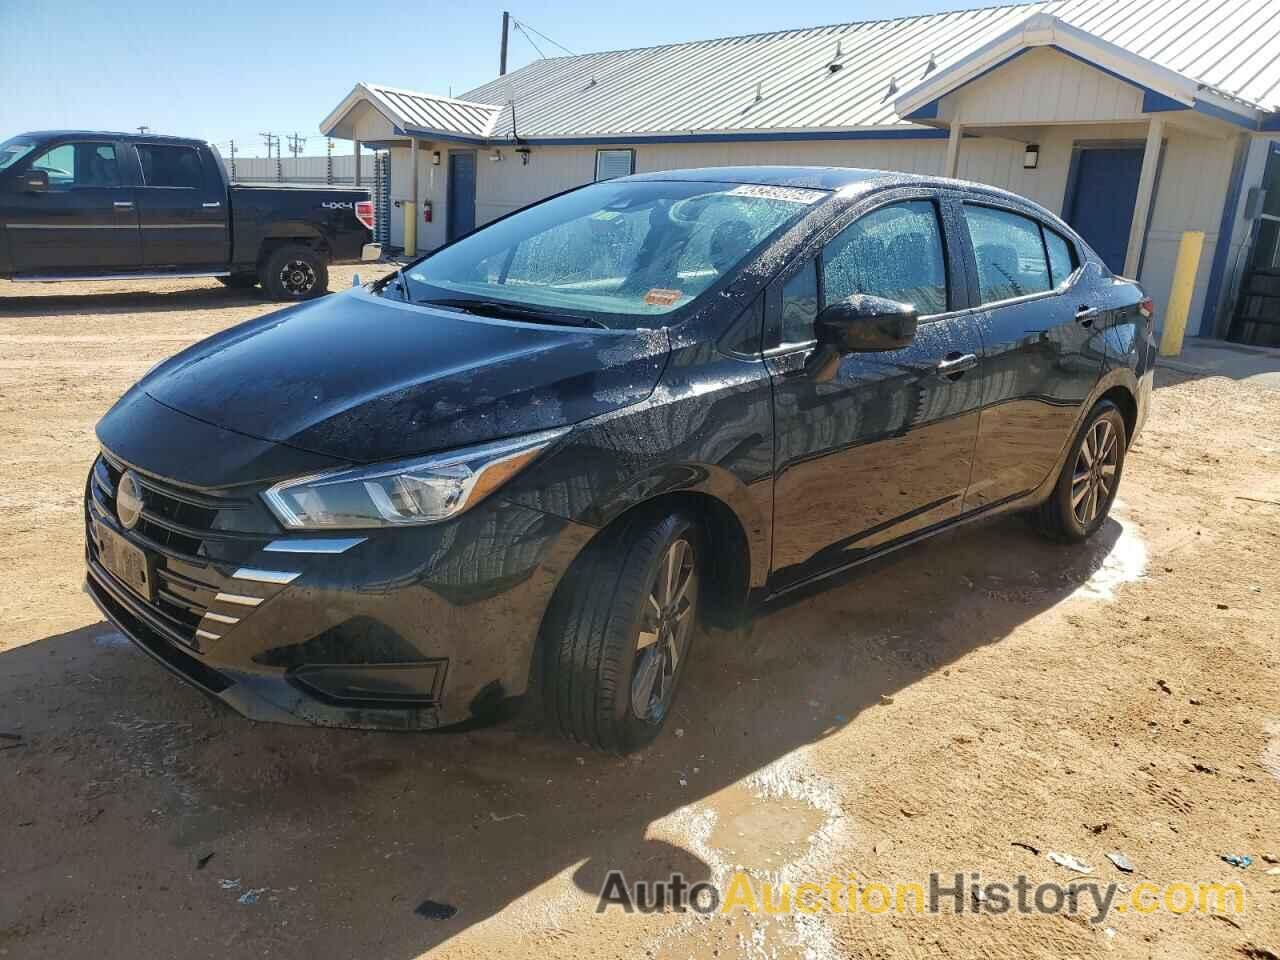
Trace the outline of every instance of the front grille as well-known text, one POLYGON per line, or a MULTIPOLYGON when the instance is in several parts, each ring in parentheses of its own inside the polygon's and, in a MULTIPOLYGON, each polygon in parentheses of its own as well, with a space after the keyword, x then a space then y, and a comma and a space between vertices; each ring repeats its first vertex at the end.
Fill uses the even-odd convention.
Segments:
POLYGON ((126 466, 105 453, 97 458, 91 476, 86 518, 88 555, 97 576, 110 578, 113 587, 135 597, 150 626, 160 634, 200 652, 204 647, 199 626, 218 592, 226 585, 227 577, 219 571, 215 561, 237 562, 236 553, 256 550, 264 540, 261 534, 233 529, 236 523, 227 521, 228 515, 244 511, 250 504, 242 499, 212 496, 134 472, 143 490, 144 508, 133 530, 124 531, 117 517, 116 490, 126 466), (109 525, 155 558, 154 598, 148 603, 131 591, 102 565, 93 528, 93 521, 109 525))

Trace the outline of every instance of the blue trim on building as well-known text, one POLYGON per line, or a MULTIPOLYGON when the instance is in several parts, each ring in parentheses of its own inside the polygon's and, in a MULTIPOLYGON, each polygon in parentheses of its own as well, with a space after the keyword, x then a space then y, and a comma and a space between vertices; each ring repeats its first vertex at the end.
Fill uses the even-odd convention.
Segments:
POLYGON ((938 114, 939 99, 935 99, 902 118, 908 120, 915 120, 936 119, 938 114))
POLYGON ((1236 125, 1251 131, 1260 129, 1260 123, 1250 119, 1234 112, 1210 103, 1196 99, 1194 108, 1196 112, 1236 125))
POLYGON ((484 138, 471 137, 459 134, 449 133, 419 127, 403 128, 397 126, 393 128, 398 136, 415 136, 427 139, 463 143, 482 146, 488 145, 492 142, 484 138))
MULTIPOLYGON (((949 134, 947 130, 925 129, 898 129, 889 128, 881 130, 788 132, 763 131, 759 132, 718 134, 677 134, 552 138, 520 138, 520 144, 545 146, 566 145, 621 145, 667 143, 715 143, 738 142, 896 140, 926 140, 947 139, 949 134)), ((491 146, 511 146, 514 140, 487 140, 491 146)))
POLYGON ((1280 131, 1280 113, 1273 113, 1264 117, 1259 124, 1259 130, 1268 132, 1280 131))
POLYGON ((1237 147, 1227 195, 1222 214, 1197 335, 1204 336, 1218 336, 1215 325, 1232 235, 1249 152, 1249 141, 1246 137, 1237 147))
POLYGON ((1187 110, 1192 108, 1157 91, 1144 88, 1142 111, 1148 113, 1187 110))

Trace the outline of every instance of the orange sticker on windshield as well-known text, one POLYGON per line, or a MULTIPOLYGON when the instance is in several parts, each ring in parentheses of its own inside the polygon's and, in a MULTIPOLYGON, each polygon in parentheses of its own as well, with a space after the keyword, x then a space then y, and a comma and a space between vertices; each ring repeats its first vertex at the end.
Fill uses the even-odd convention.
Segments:
POLYGON ((680 300, 683 295, 681 291, 677 290, 658 288, 652 288, 644 295, 644 303, 656 306, 671 306, 680 300))

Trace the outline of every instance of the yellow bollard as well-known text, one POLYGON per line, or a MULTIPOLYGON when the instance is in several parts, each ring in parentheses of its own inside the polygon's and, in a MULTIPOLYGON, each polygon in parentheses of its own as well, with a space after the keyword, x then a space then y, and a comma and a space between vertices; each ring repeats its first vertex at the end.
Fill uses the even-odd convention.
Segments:
POLYGON ((1163 330, 1159 350, 1161 356, 1177 356, 1181 352, 1198 266, 1202 251, 1205 235, 1203 231, 1189 231, 1183 233, 1180 240, 1172 283, 1164 315, 1163 330))
POLYGON ((401 202, 404 214, 404 252, 406 256, 412 257, 416 256, 416 211, 412 202, 401 202))

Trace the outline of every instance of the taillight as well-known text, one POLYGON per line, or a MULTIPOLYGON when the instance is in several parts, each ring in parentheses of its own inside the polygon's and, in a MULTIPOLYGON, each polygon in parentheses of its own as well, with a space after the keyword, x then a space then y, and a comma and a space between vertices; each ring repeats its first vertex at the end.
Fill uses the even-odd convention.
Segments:
POLYGON ((1148 297, 1139 302, 1138 309, 1139 313, 1145 319, 1148 330, 1152 325, 1154 314, 1154 303, 1152 298, 1148 297))
POLYGON ((364 226, 370 230, 374 230, 376 221, 373 202, 369 200, 357 201, 354 206, 355 215, 358 221, 364 226))

